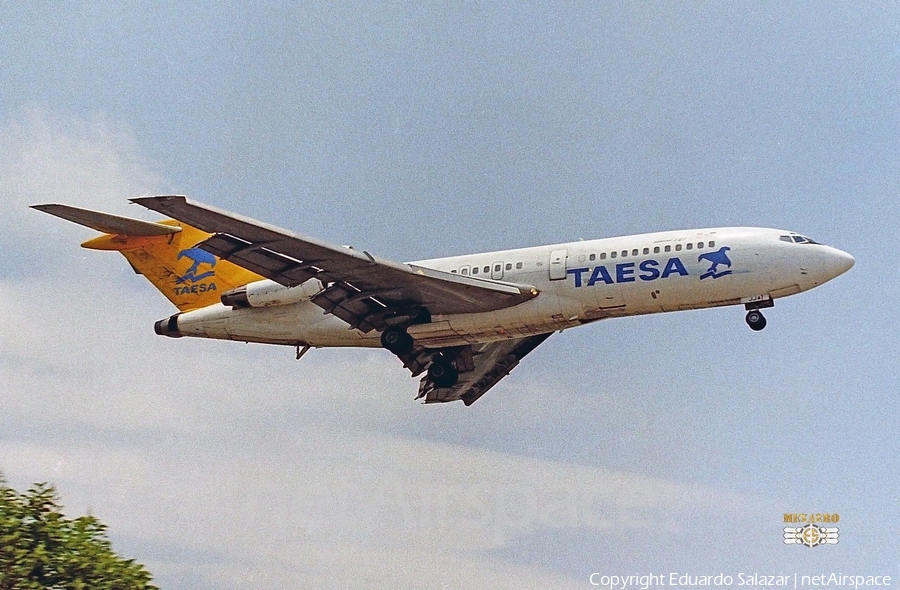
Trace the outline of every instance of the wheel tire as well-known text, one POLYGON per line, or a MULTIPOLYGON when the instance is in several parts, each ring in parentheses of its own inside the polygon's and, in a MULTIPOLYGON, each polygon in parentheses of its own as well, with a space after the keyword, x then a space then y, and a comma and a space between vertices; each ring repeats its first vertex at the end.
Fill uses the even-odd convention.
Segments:
POLYGON ((381 345, 396 355, 402 355, 411 351, 414 345, 413 338, 402 328, 388 328, 381 333, 381 345))
POLYGON ((766 319, 759 310, 750 310, 747 314, 745 319, 748 325, 752 330, 757 331, 764 329, 767 323, 766 319))
POLYGON ((428 368, 428 375, 437 388, 450 388, 458 382, 458 370, 444 360, 434 360, 428 368))

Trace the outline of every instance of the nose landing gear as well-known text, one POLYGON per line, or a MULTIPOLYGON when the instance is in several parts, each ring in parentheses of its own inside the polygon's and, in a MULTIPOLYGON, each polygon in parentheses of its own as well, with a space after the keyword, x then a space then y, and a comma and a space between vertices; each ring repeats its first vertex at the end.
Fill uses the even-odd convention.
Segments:
POLYGON ((757 331, 764 329, 767 323, 766 319, 760 310, 756 309, 751 309, 746 315, 745 321, 752 330, 757 331))
POLYGON ((747 312, 745 320, 749 327, 755 331, 760 331, 766 327, 767 322, 761 311, 762 308, 770 308, 774 306, 774 298, 768 295, 755 296, 745 303, 745 308, 747 312))

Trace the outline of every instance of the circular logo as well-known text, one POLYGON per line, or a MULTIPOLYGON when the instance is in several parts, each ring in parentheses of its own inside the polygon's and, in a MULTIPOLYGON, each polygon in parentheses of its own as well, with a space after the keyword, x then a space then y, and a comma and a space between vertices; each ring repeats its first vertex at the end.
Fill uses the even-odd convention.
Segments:
POLYGON ((802 528, 799 536, 802 544, 811 547, 819 545, 826 538, 825 531, 816 525, 814 524, 808 524, 802 528))

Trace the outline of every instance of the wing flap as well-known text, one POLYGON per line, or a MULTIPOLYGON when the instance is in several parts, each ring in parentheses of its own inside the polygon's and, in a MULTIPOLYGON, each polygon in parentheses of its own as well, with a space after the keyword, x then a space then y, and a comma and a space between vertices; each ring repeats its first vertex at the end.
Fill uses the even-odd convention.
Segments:
POLYGON ((221 258, 249 269, 286 286, 296 286, 317 275, 322 269, 313 266, 315 261, 300 260, 267 248, 271 242, 254 242, 241 239, 232 235, 224 234, 217 234, 206 240, 201 244, 201 248, 221 258))

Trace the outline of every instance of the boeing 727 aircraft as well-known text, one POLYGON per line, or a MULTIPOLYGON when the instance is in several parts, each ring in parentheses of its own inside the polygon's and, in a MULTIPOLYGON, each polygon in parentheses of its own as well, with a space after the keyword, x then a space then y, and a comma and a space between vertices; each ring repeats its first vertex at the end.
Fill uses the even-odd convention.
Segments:
POLYGON ((771 307, 776 299, 812 289, 851 269, 855 261, 849 254, 787 230, 738 227, 671 231, 450 257, 400 264, 362 251, 317 240, 177 196, 139 197, 131 201, 172 218, 159 222, 149 222, 57 204, 36 205, 32 207, 104 233, 82 244, 84 248, 118 251, 180 310, 155 324, 156 334, 172 337, 199 337, 297 346, 298 358, 312 347, 383 347, 397 356, 414 377, 422 375, 417 398, 429 403, 461 400, 468 406, 483 395, 553 332, 608 318, 731 305, 745 305, 747 325, 758 331, 767 325, 761 309, 771 307))

